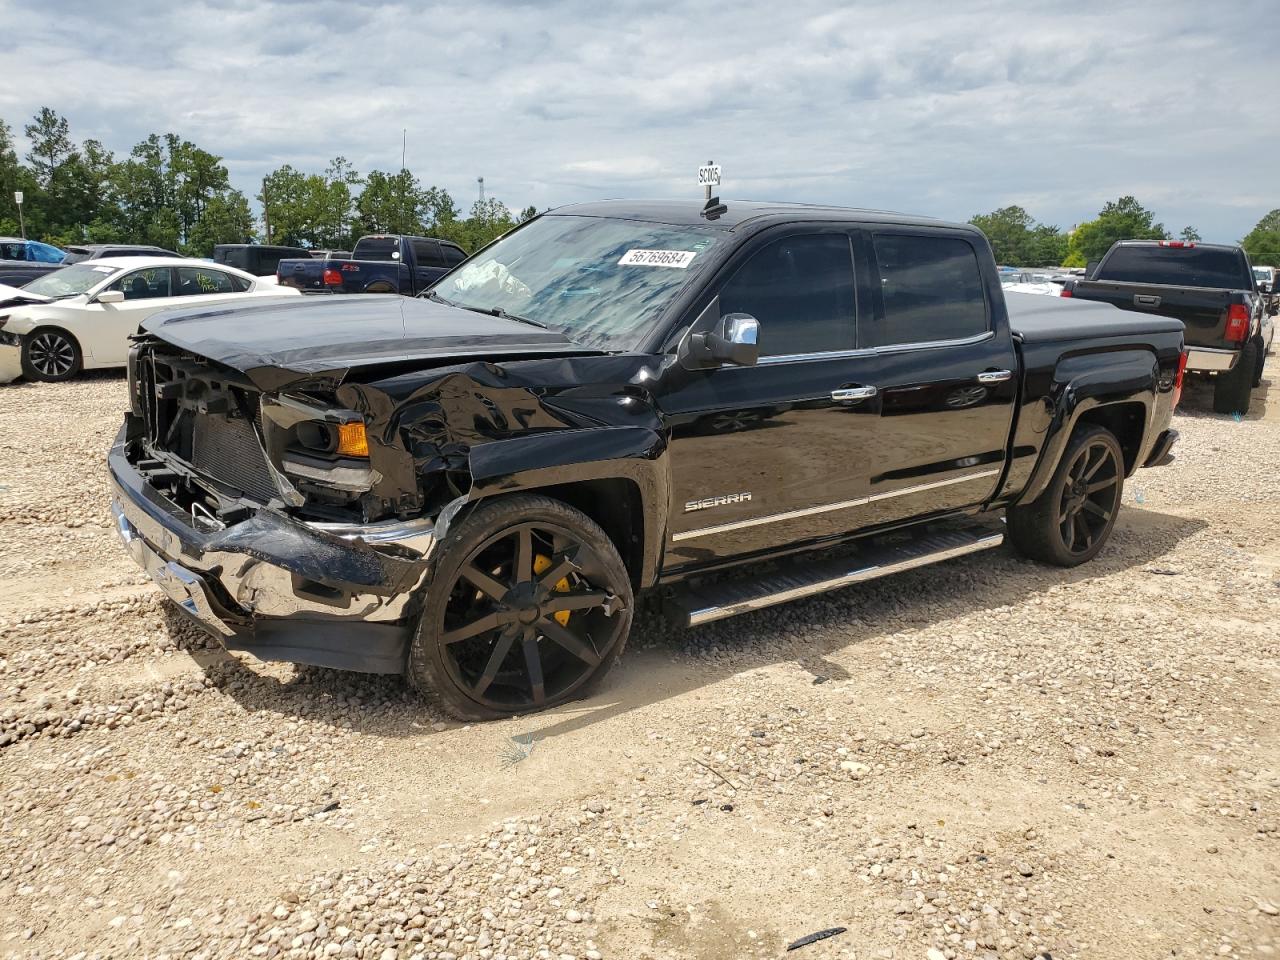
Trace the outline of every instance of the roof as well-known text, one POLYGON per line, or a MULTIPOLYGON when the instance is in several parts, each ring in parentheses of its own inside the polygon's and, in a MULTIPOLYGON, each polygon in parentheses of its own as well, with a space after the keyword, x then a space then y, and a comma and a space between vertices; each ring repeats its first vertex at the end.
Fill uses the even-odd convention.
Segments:
POLYGON ((77 243, 68 245, 65 249, 72 250, 128 249, 137 250, 157 250, 162 251, 166 249, 155 245, 125 243, 77 243))
POLYGON ((825 220, 930 226, 954 226, 974 229, 967 224, 954 224, 928 217, 881 210, 824 205, 736 200, 722 200, 727 210, 715 219, 709 220, 700 216, 706 202, 702 200, 628 200, 616 199, 569 205, 550 211, 547 215, 607 217, 666 223, 675 225, 702 226, 731 230, 749 224, 753 226, 784 222, 825 220))
POLYGON ((114 268, 145 269, 156 267, 196 267, 224 271, 251 281, 257 281, 262 279, 230 265, 209 260, 168 256, 122 256, 80 261, 69 266, 74 267, 86 266, 91 268, 108 267, 114 268))
POLYGON ((1191 241, 1151 239, 1128 239, 1115 242, 1114 246, 1156 246, 1170 244, 1177 248, 1189 248, 1235 251, 1242 250, 1238 245, 1226 244, 1205 243, 1200 241, 1191 241))

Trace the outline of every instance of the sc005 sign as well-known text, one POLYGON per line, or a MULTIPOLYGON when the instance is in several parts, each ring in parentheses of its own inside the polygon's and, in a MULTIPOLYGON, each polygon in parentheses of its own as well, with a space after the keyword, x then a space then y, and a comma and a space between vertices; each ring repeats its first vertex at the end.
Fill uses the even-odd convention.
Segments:
POLYGON ((721 165, 708 165, 699 167, 698 174, 698 186, 719 186, 721 183, 721 165))

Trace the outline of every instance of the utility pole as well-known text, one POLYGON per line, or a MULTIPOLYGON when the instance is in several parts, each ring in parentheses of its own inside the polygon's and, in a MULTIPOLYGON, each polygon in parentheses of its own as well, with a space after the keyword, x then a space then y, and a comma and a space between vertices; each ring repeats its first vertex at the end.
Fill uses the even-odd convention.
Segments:
POLYGON ((263 204, 264 239, 266 244, 271 244, 271 228, 269 216, 269 205, 267 185, 267 179, 264 177, 261 196, 263 204))
POLYGON ((483 205, 485 200, 484 181, 483 175, 477 178, 478 188, 478 199, 480 204, 483 205))
POLYGON ((402 128, 402 153, 400 173, 400 194, 399 211, 400 219, 399 232, 404 233, 406 228, 405 219, 406 182, 405 171, 407 144, 407 128, 402 128))

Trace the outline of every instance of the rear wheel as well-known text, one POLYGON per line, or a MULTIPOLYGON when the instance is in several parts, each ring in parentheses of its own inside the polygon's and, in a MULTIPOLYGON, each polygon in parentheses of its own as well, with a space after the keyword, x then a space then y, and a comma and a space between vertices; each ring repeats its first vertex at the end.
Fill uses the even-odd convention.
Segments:
POLYGON ((1232 414, 1237 413, 1243 415, 1249 411, 1257 364, 1258 345, 1256 340, 1250 340, 1243 347, 1239 358, 1234 368, 1225 373, 1218 374, 1214 381, 1213 410, 1218 413, 1232 414))
POLYGON ((31 380, 47 382, 58 382, 70 379, 80 371, 82 364, 81 352, 74 338, 64 331, 54 328, 40 328, 22 338, 21 363, 24 375, 31 380))
POLYGON ((1093 558, 1102 548, 1111 534, 1122 497, 1124 473, 1123 452, 1115 436, 1102 426, 1087 426, 1076 430, 1045 491, 1033 503, 1011 507, 1006 518, 1010 539, 1017 550, 1030 558, 1065 567, 1075 566, 1093 558))
POLYGON ((1256 367, 1255 372, 1251 386, 1254 388, 1261 386, 1267 353, 1261 337, 1259 337, 1256 346, 1256 367))
POLYGON ((545 709, 586 695, 614 663, 624 647, 632 620, 633 598, 629 575, 611 540, 589 517, 568 505, 543 496, 521 495, 483 504, 442 544, 417 631, 410 649, 408 674, 415 686, 435 692, 448 712, 463 720, 491 719, 545 709))

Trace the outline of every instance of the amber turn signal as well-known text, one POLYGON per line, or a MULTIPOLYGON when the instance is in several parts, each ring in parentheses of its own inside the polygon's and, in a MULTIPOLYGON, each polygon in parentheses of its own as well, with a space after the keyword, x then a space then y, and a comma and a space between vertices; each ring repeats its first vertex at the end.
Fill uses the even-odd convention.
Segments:
POLYGON ((367 458, 369 453, 366 431, 363 421, 338 424, 338 438, 337 453, 341 456, 367 458))

